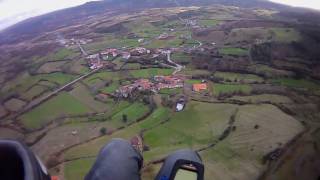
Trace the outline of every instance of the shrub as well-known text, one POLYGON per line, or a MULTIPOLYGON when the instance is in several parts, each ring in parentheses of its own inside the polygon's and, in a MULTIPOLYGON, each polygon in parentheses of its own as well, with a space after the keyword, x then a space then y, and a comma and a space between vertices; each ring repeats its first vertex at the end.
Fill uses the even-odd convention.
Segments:
POLYGON ((106 135, 107 131, 108 130, 104 127, 103 126, 100 130, 100 134, 102 135, 106 135))

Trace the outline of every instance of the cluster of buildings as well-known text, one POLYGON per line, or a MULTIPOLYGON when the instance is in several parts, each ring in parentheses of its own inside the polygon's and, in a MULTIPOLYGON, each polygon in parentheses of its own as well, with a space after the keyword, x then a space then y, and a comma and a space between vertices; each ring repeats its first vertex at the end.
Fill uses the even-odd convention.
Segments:
POLYGON ((152 81, 148 79, 141 79, 137 80, 132 84, 123 86, 119 88, 116 92, 117 96, 123 97, 126 98, 130 96, 133 92, 137 90, 140 91, 151 91, 155 92, 166 88, 170 89, 175 88, 179 88, 183 87, 183 83, 184 79, 182 76, 155 76, 152 80, 152 81))
POLYGON ((152 51, 143 47, 137 47, 127 51, 114 48, 109 48, 95 54, 89 55, 87 57, 89 67, 93 70, 96 69, 103 67, 107 64, 106 60, 107 60, 121 56, 124 59, 129 59, 133 56, 151 55, 151 58, 155 58, 161 55, 165 55, 169 54, 173 51, 177 51, 180 50, 176 48, 172 48, 168 50, 166 49, 156 49, 152 50, 152 51))

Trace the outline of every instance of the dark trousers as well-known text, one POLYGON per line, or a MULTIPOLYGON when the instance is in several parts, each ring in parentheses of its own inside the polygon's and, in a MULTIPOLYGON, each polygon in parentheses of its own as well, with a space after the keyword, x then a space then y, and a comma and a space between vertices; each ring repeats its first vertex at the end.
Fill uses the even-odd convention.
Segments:
POLYGON ((85 178, 85 180, 140 180, 140 170, 142 166, 143 162, 143 158, 140 153, 135 150, 128 141, 121 139, 114 139, 103 148, 102 148, 99 154, 95 163, 85 178))

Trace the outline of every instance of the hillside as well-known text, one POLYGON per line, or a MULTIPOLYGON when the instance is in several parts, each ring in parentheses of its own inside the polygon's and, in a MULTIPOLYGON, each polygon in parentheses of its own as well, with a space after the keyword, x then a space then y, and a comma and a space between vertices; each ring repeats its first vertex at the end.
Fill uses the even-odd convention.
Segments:
POLYGON ((153 179, 167 155, 178 149, 191 148, 200 154, 205 163, 205 179, 317 179, 320 174, 316 169, 319 163, 320 127, 320 35, 318 12, 305 9, 296 9, 264 1, 186 0, 167 1, 149 0, 108 0, 95 2, 33 18, 13 26, 0 34, 0 85, 0 138, 13 138, 23 141, 44 161, 52 175, 56 175, 63 179, 83 179, 93 163, 100 149, 113 138, 123 138, 129 140, 137 135, 141 137, 145 145, 143 154, 144 158, 143 179, 153 179))

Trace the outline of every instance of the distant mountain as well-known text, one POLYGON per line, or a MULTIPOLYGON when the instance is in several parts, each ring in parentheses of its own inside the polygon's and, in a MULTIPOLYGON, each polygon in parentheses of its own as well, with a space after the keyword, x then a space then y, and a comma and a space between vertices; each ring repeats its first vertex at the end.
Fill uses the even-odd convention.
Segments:
POLYGON ((187 6, 201 6, 215 4, 231 5, 243 7, 253 7, 276 8, 278 9, 287 7, 282 5, 277 4, 264 0, 105 0, 103 1, 96 1, 87 3, 83 5, 58 11, 40 16, 28 19, 10 27, 4 30, 0 34, 0 44, 8 44, 17 43, 25 40, 30 39, 41 34, 55 30, 62 27, 66 27, 71 25, 81 20, 85 20, 91 16, 97 15, 103 13, 107 11, 119 12, 128 11, 128 10, 133 11, 138 9, 160 7, 187 6))

